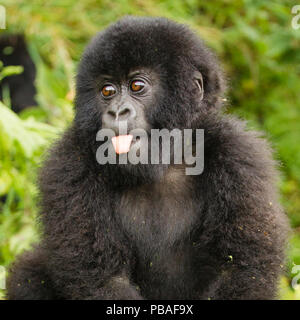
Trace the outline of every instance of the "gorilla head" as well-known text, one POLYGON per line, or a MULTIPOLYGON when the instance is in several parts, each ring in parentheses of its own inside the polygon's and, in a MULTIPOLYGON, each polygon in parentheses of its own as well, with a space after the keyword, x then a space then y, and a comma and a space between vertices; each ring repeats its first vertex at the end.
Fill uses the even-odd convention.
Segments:
MULTIPOLYGON (((143 129, 149 132, 150 129, 177 129, 199 128, 199 119, 213 108, 217 108, 221 105, 223 89, 223 80, 215 59, 213 55, 204 45, 200 39, 184 26, 162 18, 139 18, 127 17, 101 32, 93 39, 82 57, 77 78, 76 115, 75 123, 84 144, 90 141, 94 155, 96 146, 95 141, 96 132, 101 128, 111 128, 118 137, 120 121, 126 122, 128 131, 135 129, 143 129)), ((136 176, 148 179, 162 170, 164 166, 140 165, 132 166, 128 164, 124 167, 126 172, 130 172, 136 176)), ((120 170, 120 166, 114 166, 110 171, 120 170)), ((130 144, 134 149, 135 140, 130 144)))

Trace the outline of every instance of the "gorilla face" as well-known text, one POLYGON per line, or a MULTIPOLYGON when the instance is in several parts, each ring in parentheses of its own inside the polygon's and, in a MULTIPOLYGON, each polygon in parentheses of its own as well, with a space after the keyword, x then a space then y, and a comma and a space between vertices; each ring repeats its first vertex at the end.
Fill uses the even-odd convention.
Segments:
POLYGON ((126 123, 128 132, 134 129, 140 129, 149 130, 149 125, 145 114, 148 109, 154 106, 158 95, 160 86, 158 76, 150 70, 136 69, 128 74, 125 78, 118 80, 108 75, 102 77, 100 84, 101 89, 100 92, 101 107, 103 108, 102 115, 102 128, 109 128, 114 130, 116 136, 118 136, 121 122, 126 123))
MULTIPOLYGON (((125 137, 132 129, 143 129, 150 135, 150 129, 176 129, 199 128, 199 120, 208 110, 219 106, 223 83, 219 70, 213 56, 198 38, 188 29, 183 26, 162 18, 134 18, 130 17, 122 20, 100 33, 93 39, 83 55, 79 68, 77 79, 75 125, 83 144, 88 144, 95 154, 96 147, 95 136, 99 129, 112 129, 115 133, 116 140, 120 138, 120 125, 126 123, 127 131, 125 137)), ((143 176, 150 177, 157 176, 157 172, 163 172, 165 166, 159 165, 128 165, 123 169, 115 165, 110 171, 122 170, 130 173, 137 177, 143 176)), ((126 150, 140 147, 142 142, 128 136, 126 150)))

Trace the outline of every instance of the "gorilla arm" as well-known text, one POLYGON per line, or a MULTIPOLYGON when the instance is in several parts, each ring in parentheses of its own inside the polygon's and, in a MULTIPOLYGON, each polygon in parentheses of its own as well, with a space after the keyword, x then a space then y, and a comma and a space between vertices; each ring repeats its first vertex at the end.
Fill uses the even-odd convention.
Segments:
POLYGON ((43 254, 29 263, 24 264, 21 255, 20 262, 15 267, 11 275, 11 286, 8 295, 14 299, 30 297, 40 299, 47 299, 48 295, 53 299, 61 298, 68 299, 141 299, 136 287, 130 284, 128 268, 131 254, 122 235, 114 221, 111 195, 109 195, 99 177, 90 169, 88 156, 84 156, 85 152, 79 152, 79 147, 71 128, 66 133, 63 138, 53 149, 40 175, 40 184, 42 196, 41 206, 42 212, 41 217, 43 228, 43 235, 42 239, 43 254), (45 280, 46 274, 50 275, 48 292, 38 289, 38 285, 45 280), (35 283, 25 286, 28 277, 35 279, 35 283), (24 282, 24 286, 16 287, 17 283, 24 282), (41 278, 37 278, 39 273, 41 278), (34 261, 38 261, 37 265, 34 261))
MULTIPOLYGON (((42 192, 47 194, 43 204, 49 210, 43 218, 45 227, 45 238, 53 257, 49 263, 55 280, 59 287, 64 288, 65 294, 71 298, 110 299, 137 299, 141 298, 135 287, 130 284, 128 270, 131 253, 126 241, 114 218, 113 211, 113 198, 106 188, 101 178, 94 169, 90 170, 88 157, 84 160, 83 155, 74 150, 78 144, 66 133, 61 148, 58 146, 45 166, 46 171, 42 173, 41 184, 42 192)), ((92 159, 91 164, 96 160, 92 159)))
POLYGON ((279 205, 276 201, 277 197, 275 182, 277 174, 274 168, 270 150, 265 141, 257 137, 256 133, 245 131, 243 124, 235 119, 228 119, 211 130, 206 130, 205 155, 205 166, 203 174, 199 176, 199 188, 202 200, 205 204, 203 223, 202 245, 206 247, 216 263, 212 268, 219 268, 218 276, 210 282, 209 288, 203 293, 203 299, 271 299, 275 297, 279 271, 284 260, 284 249, 287 229, 287 220, 279 205))

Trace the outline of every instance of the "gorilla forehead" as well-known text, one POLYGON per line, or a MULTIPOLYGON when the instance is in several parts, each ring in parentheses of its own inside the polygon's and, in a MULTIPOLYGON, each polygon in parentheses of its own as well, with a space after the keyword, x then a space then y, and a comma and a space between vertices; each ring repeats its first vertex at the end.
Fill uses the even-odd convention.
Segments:
POLYGON ((85 70, 96 76, 100 74, 109 74, 117 76, 126 76, 132 68, 141 67, 150 67, 161 71, 162 69, 167 70, 178 71, 182 69, 180 65, 185 63, 185 72, 190 65, 191 69, 193 65, 197 68, 199 64, 204 63, 208 58, 207 52, 201 41, 187 27, 164 18, 150 18, 126 17, 96 35, 87 48, 83 56, 82 63, 84 66, 85 70))

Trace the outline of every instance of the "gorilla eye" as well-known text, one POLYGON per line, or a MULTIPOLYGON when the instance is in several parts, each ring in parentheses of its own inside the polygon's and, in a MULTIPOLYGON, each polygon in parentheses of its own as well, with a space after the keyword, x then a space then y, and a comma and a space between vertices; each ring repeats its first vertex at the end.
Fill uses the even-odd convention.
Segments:
POLYGON ((130 89, 134 92, 138 92, 142 90, 145 86, 145 83, 143 81, 139 80, 135 80, 133 81, 132 81, 130 85, 130 89))
POLYGON ((112 85, 108 84, 109 85, 104 85, 101 91, 103 97, 109 97, 115 94, 116 92, 116 90, 112 85))

